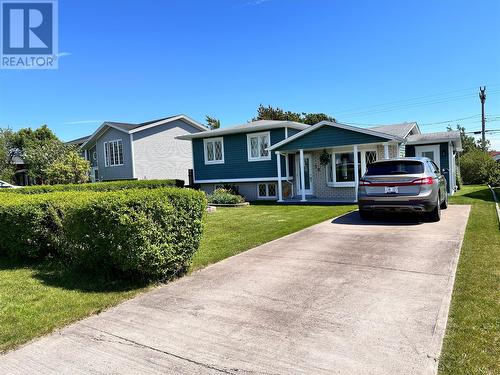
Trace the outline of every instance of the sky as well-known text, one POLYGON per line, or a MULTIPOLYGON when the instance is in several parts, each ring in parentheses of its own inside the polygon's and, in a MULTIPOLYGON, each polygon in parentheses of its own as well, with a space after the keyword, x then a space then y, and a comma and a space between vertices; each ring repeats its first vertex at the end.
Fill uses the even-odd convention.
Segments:
MULTIPOLYGON (((487 86, 486 113, 487 129, 500 129, 500 1, 420 0, 401 1, 251 0, 59 0, 59 68, 55 70, 0 70, 0 127, 36 127, 45 123, 64 141, 91 134, 103 121, 141 122, 183 113, 203 123, 207 114, 219 118, 224 126, 244 123, 254 117, 260 103, 298 112, 323 112, 335 117, 337 121, 365 127, 417 120, 423 132, 444 131, 449 124, 462 124, 468 132, 481 129, 481 109, 478 95, 479 85, 487 86)), ((500 132, 487 133, 493 147, 500 150, 500 132)))

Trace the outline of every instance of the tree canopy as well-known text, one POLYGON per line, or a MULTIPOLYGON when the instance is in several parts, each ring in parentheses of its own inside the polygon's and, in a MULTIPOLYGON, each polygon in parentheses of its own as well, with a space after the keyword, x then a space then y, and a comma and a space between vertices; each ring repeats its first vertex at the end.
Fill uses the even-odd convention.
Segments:
POLYGON ((260 120, 268 120, 291 121, 298 122, 310 125, 313 125, 324 120, 329 121, 336 122, 335 118, 326 114, 322 113, 308 113, 304 112, 298 113, 299 112, 286 111, 278 107, 275 108, 270 105, 266 107, 261 104, 257 110, 257 116, 251 120, 253 121, 260 120))
POLYGON ((78 154, 73 146, 65 145, 45 124, 37 129, 25 128, 19 130, 15 132, 10 129, 0 129, 0 175, 7 181, 12 182, 14 178, 15 167, 12 162, 14 157, 18 157, 22 159, 26 167, 27 173, 30 178, 38 183, 43 184, 57 180, 58 183, 67 183, 75 181, 83 182, 87 179, 81 175, 82 171, 82 165, 86 162, 85 176, 88 171, 89 167, 87 162, 78 154), (66 165, 67 168, 63 171, 62 165, 66 165), (61 172, 61 176, 57 176, 57 172, 61 172), (55 164, 59 168, 54 168, 55 164), (64 175, 69 178, 63 178, 64 175))

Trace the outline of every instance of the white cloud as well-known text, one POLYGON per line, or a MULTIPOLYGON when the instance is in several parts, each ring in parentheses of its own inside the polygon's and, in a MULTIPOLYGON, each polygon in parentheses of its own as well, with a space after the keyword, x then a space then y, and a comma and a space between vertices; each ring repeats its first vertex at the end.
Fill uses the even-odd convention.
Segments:
POLYGON ((73 125, 86 124, 99 123, 104 122, 101 120, 80 120, 76 121, 71 121, 63 123, 66 125, 73 125))
POLYGON ((264 3, 271 1, 272 0, 253 0, 248 2, 244 5, 247 6, 258 6, 264 3))
POLYGON ((73 54, 69 52, 61 52, 59 53, 55 56, 59 59, 63 57, 71 56, 73 54))

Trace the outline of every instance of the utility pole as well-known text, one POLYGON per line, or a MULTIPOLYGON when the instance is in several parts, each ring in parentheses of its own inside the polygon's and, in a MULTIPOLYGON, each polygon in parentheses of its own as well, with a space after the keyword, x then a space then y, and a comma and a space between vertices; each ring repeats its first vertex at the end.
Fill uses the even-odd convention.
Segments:
POLYGON ((479 97, 481 102, 482 112, 482 143, 481 141, 482 149, 485 150, 486 149, 485 130, 485 113, 484 108, 486 97, 486 86, 482 87, 480 87, 479 97))

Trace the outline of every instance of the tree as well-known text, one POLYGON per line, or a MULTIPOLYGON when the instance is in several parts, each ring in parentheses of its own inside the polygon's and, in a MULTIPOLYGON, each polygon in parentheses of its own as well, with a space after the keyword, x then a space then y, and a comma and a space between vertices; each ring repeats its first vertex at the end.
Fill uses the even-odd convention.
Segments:
POLYGON ((330 116, 323 113, 304 113, 306 112, 298 113, 289 111, 285 111, 278 107, 275 108, 270 106, 270 105, 266 107, 260 104, 257 110, 257 116, 251 120, 253 121, 260 120, 267 120, 290 121, 299 122, 311 125, 313 125, 323 120, 335 122, 335 118, 330 116))
MULTIPOLYGON (((74 159, 75 155, 84 162, 84 159, 80 157, 73 147, 65 145, 46 125, 44 125, 34 130, 30 128, 23 128, 16 132, 10 131, 9 135, 3 138, 8 139, 8 146, 3 147, 11 153, 9 163, 11 165, 13 155, 21 158, 26 166, 28 176, 37 182, 43 184, 49 182, 48 170, 56 163, 72 162, 73 164, 70 163, 70 168, 74 168, 76 161, 74 159), (76 154, 70 158, 66 158, 72 150, 76 154)), ((6 134, 8 130, 1 131, 6 134)), ((87 167, 85 173, 89 172, 87 167)))
POLYGON ((210 129, 211 130, 219 129, 221 124, 219 119, 211 117, 212 116, 206 115, 206 119, 207 125, 210 129))
POLYGON ((462 178, 465 184, 483 184, 488 183, 494 185, 498 185, 500 182, 500 164, 495 161, 489 154, 478 147, 466 153, 460 157, 460 169, 462 178))
POLYGON ((88 172, 90 168, 90 163, 79 155, 76 150, 71 150, 63 155, 60 159, 52 163, 46 170, 48 181, 51 184, 67 184, 71 183, 75 184, 88 182, 88 172))
MULTIPOLYGON (((467 135, 465 131, 465 127, 461 126, 458 123, 456 126, 456 131, 460 131, 462 147, 463 149, 462 155, 474 150, 482 149, 481 141, 480 140, 476 140, 473 136, 469 135, 467 135)), ((448 126, 446 130, 451 131, 454 129, 450 126, 448 126)), ((489 141, 486 142, 487 148, 488 148, 490 143, 489 141)))
POLYGON ((13 140, 14 132, 10 129, 6 129, 0 128, 0 180, 8 182, 13 182, 15 173, 15 167, 12 162, 13 158, 15 155, 15 151, 13 147, 13 140))

